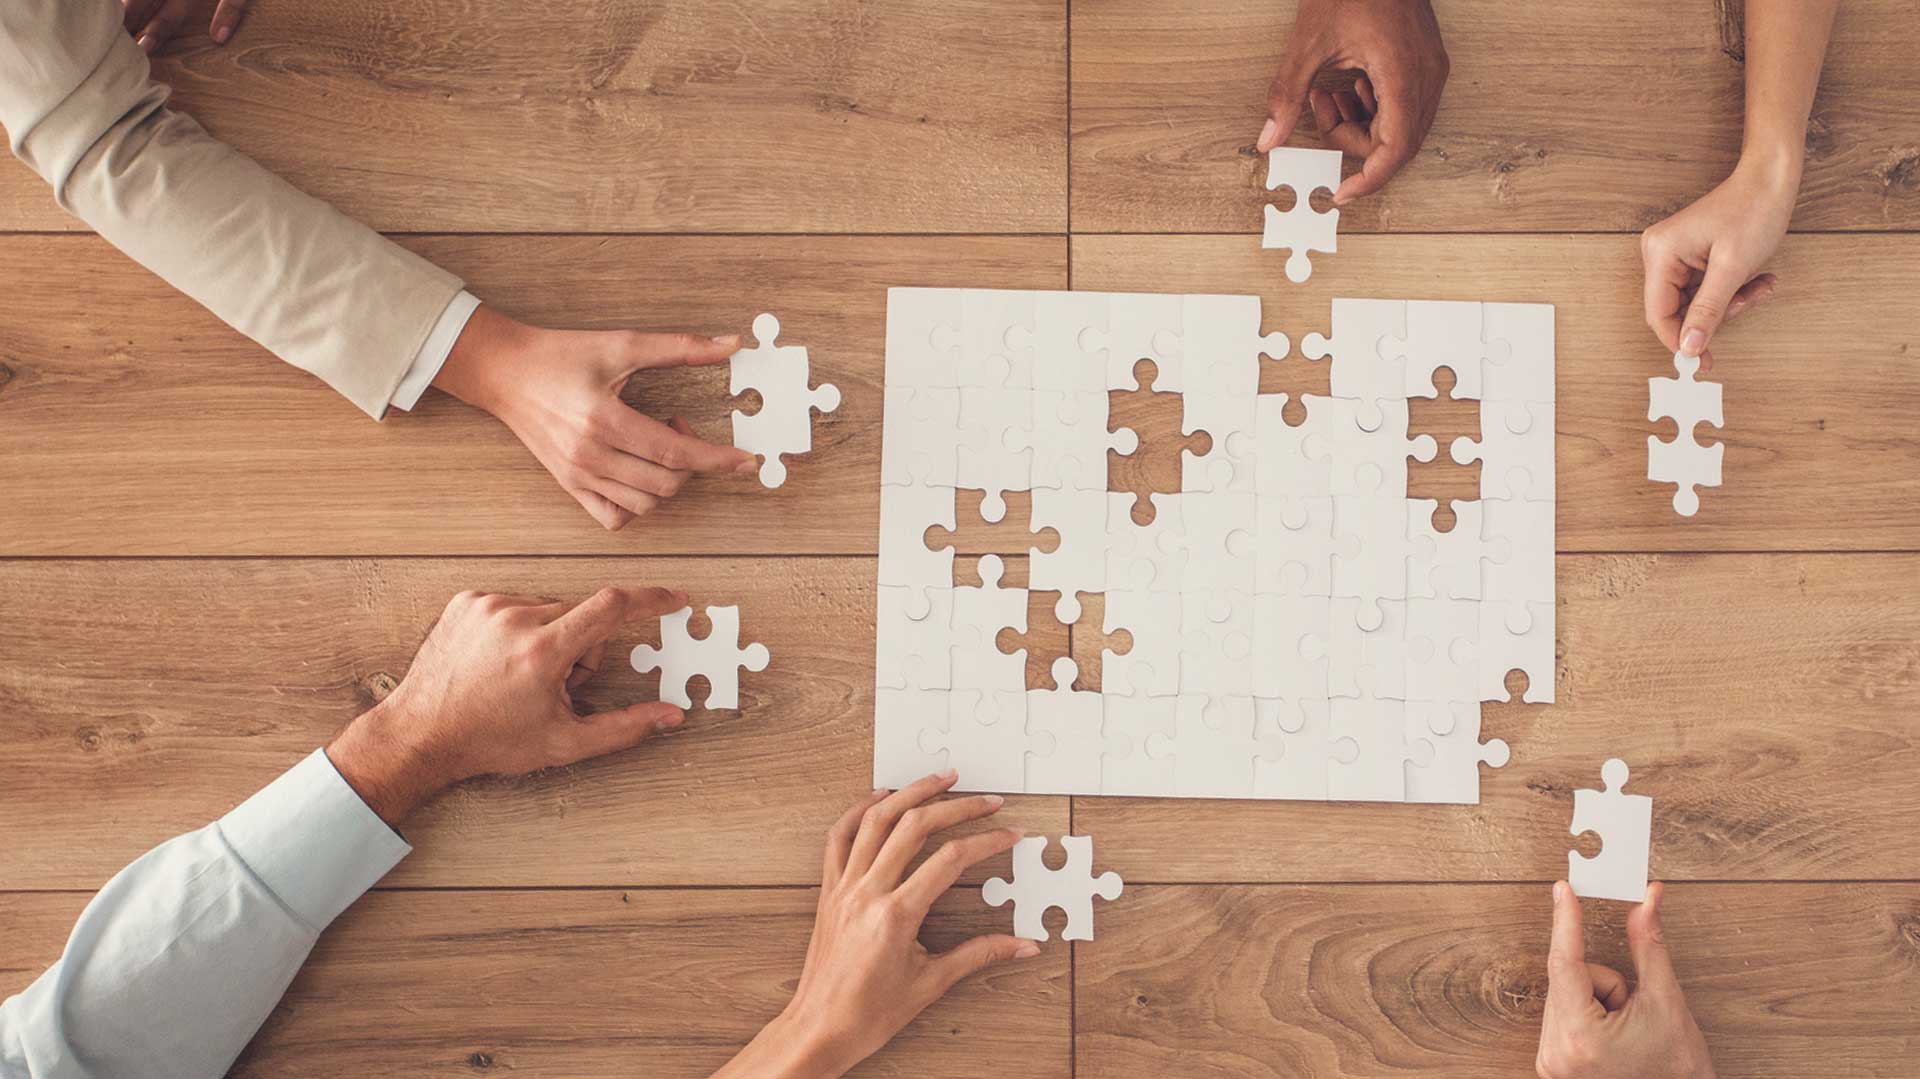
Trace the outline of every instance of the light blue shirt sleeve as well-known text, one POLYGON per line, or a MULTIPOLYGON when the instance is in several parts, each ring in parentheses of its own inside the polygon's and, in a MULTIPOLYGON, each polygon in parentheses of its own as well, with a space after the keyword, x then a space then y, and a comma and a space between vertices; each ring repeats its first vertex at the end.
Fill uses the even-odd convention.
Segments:
POLYGON ((213 824, 163 843, 115 875, 84 909, 59 960, 22 992, 0 1004, 0 1075, 10 1079, 214 1078, 224 1074, 275 1006, 323 929, 412 849, 353 792, 321 749, 213 824))

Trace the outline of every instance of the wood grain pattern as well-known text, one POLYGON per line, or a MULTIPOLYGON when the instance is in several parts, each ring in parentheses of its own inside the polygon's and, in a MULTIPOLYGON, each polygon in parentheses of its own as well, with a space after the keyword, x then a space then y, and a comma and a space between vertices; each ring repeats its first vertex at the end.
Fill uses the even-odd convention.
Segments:
MULTIPOLYGON (((1106 1077, 1378 1077, 1420 1074, 1475 1079, 1529 1075, 1543 1006, 1550 909, 1546 886, 1134 887, 1099 912, 1098 938, 1076 950, 1076 1064, 1079 1074, 1106 1077)), ((1683 885, 1670 888, 1664 919, 1676 969, 1722 1077, 1823 1076, 1907 1077, 1920 1046, 1920 885, 1683 885)), ((1588 959, 1629 971, 1620 904, 1587 903, 1588 959)))
MULTIPOLYGON (((1628 790, 1655 797, 1651 867, 1656 877, 1679 880, 1912 879, 1920 854, 1911 823, 1920 806, 1913 781, 1920 754, 1920 611, 1909 584, 1920 577, 1920 557, 1875 555, 1677 556, 1561 556, 1558 562, 1558 704, 1486 704, 1482 736, 1507 740, 1513 759, 1502 769, 1481 768, 1481 803, 1473 806, 1075 798, 1075 828, 1099 837, 1100 859, 1131 882, 1550 880, 1565 874, 1573 788, 1599 786, 1599 765, 1615 755, 1633 768, 1628 790)), ((1075 633, 1082 668, 1097 664, 1098 637, 1075 633)))
MULTIPOLYGON (((815 423, 816 447, 774 492, 745 477, 700 480, 650 519, 614 535, 595 527, 500 424, 435 392, 415 412, 374 426, 314 380, 279 364, 94 239, 0 236, 0 291, 19 301, 0 333, 0 454, 9 497, 0 500, 0 552, 11 554, 873 553, 886 286, 897 284, 1063 287, 1067 250, 1062 238, 898 239, 572 238, 413 237, 405 242, 468 277, 477 293, 515 314, 553 325, 725 331, 770 308, 783 317, 783 338, 810 345, 816 377, 840 386, 846 403, 815 423)), ((1686 520, 1671 513, 1670 490, 1645 481, 1646 383, 1668 360, 1640 320, 1636 246, 1626 237, 1354 237, 1303 286, 1286 284, 1273 255, 1238 237, 1076 237, 1072 242, 1076 288, 1262 293, 1269 324, 1294 338, 1294 354, 1262 377, 1266 392, 1323 390, 1325 375, 1299 356, 1300 340, 1325 322, 1332 296, 1362 294, 1557 302, 1559 547, 1566 551, 1920 549, 1920 444, 1911 436, 1920 383, 1905 304, 1920 288, 1920 237, 1790 237, 1775 266, 1792 299, 1756 309, 1723 334, 1720 376, 1726 385, 1726 485, 1703 496, 1712 510, 1686 520)), ((651 377, 632 392, 653 412, 687 414, 701 430, 728 437, 724 370, 713 370, 651 377)))
MULTIPOLYGON (((740 712, 694 711, 686 729, 628 752, 527 778, 473 782, 444 795, 406 825, 417 851, 388 879, 395 884, 524 885, 815 884, 825 827, 872 786, 874 563, 871 559, 330 560, 0 561, 0 775, 0 875, 10 888, 93 888, 153 844, 212 820, 308 753, 393 687, 448 598, 465 588, 580 599, 607 583, 671 583, 688 591, 694 605, 740 605, 743 639, 767 644, 773 660, 766 671, 743 673, 740 712)), ((633 673, 625 657, 635 643, 658 640, 657 625, 637 625, 615 637, 606 667, 578 698, 590 710, 656 695, 658 675, 633 673)), ((1055 835, 1067 827, 1067 799, 1020 798, 1001 812, 1008 821, 1055 835)), ((1065 629, 1037 621, 1031 634, 1054 655, 1067 651, 1065 629)))
MULTIPOLYGON (((781 317, 781 342, 809 346, 814 380, 838 385, 844 400, 837 412, 815 418, 813 453, 791 461, 787 484, 768 491, 753 476, 703 477, 640 526, 607 534, 579 509, 502 424, 435 391, 416 410, 374 425, 321 383, 280 363, 95 239, 0 236, 0 295, 12 296, 8 319, 1 323, 0 460, 8 496, 0 501, 0 554, 404 554, 876 552, 886 288, 903 284, 1061 288, 1067 283, 1065 238, 765 238, 427 237, 403 242, 465 277, 474 293, 514 315, 549 326, 743 332, 760 310, 781 317)), ((655 416, 684 415, 712 439, 731 442, 727 370, 723 367, 643 374, 629 397, 655 416)))
MULTIPOLYGON (((965 0, 937 5, 800 0, 740 4, 575 0, 533 5, 435 0, 398 7, 377 0, 269 6, 251 12, 230 47, 214 47, 197 24, 157 62, 155 77, 175 88, 174 103, 221 137, 302 188, 381 230, 484 232, 1061 232, 1066 217, 1066 10, 1055 0, 965 0)), ((0 230, 74 228, 38 177, 11 160, 0 167, 0 230)))
MULTIPOLYGON (((232 1073, 236 1076, 308 1076, 321 1061, 329 1071, 377 1077, 507 1069, 520 1076, 707 1076, 781 1010, 798 980, 817 898, 813 889, 703 890, 376 892, 362 899, 323 937, 305 968, 232 1073)), ((1069 952, 1057 943, 1039 956, 968 980, 907 1027, 899 1039, 851 1075, 874 1077, 991 1073, 1024 1079, 1070 1075, 1069 952)), ((9 944, 0 974, 0 997, 16 991, 55 958, 86 896, 0 894, 0 936, 9 944)), ((958 888, 936 903, 924 940, 942 950, 976 933, 1005 931, 1006 913, 986 907, 975 888, 958 888)))
MULTIPOLYGON (((1669 5, 1650 1, 1542 8, 1491 0, 1466 0, 1437 7, 1452 70, 1433 129, 1417 157, 1382 193, 1342 209, 1340 232, 1638 231, 1708 191, 1729 172, 1740 151, 1743 67, 1722 37, 1729 4, 1669 5)), ((1171 6, 1148 0, 1108 0, 1075 6, 1072 28, 1072 229, 1077 232, 1225 232, 1252 238, 1260 231, 1266 165, 1253 148, 1293 19, 1293 5, 1212 0, 1171 6)), ((1920 69, 1910 59, 1920 46, 1920 27, 1900 0, 1846 4, 1835 27, 1810 125, 1807 167, 1794 225, 1805 230, 1881 230, 1920 228, 1920 69)), ((1291 143, 1318 146, 1310 113, 1291 143)))

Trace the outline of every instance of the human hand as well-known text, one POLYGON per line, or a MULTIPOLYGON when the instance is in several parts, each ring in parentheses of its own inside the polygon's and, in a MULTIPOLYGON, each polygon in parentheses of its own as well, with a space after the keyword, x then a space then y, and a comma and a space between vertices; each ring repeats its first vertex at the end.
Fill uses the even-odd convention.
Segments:
POLYGON ((1580 903, 1565 881, 1553 885, 1554 918, 1549 958, 1549 986, 1535 1070, 1542 1079, 1713 1079, 1714 1072, 1705 1041, 1684 999, 1665 944, 1659 910, 1664 888, 1658 881, 1649 886, 1645 899, 1627 917, 1627 934, 1638 983, 1630 992, 1624 976, 1608 967, 1585 962, 1580 903))
POLYGON ((1255 145, 1262 154, 1286 141, 1296 126, 1303 99, 1311 105, 1322 140, 1331 147, 1364 160, 1361 171, 1346 178, 1332 196, 1336 206, 1378 191, 1416 154, 1433 123, 1450 65, 1429 0, 1301 0, 1289 38, 1287 53, 1269 91, 1268 118, 1255 145), (1329 68, 1363 70, 1351 89, 1329 92, 1312 86, 1317 73, 1329 68))
POLYGON ((1798 169, 1743 160, 1732 175, 1705 196, 1642 232, 1641 249, 1645 273, 1643 315, 1666 349, 1702 359, 1702 370, 1712 370, 1711 339, 1722 323, 1774 295, 1776 276, 1760 272, 1785 235, 1798 191, 1798 169))
POLYGON ((513 775, 572 763, 635 745, 655 731, 680 725, 685 713, 666 702, 648 702, 583 717, 575 712, 571 693, 600 669, 611 634, 629 622, 685 607, 686 595, 663 588, 606 588, 578 605, 496 594, 462 592, 450 601, 397 688, 370 711, 357 718, 326 750, 337 770, 380 817, 394 825, 443 788, 479 775, 513 775))
POLYGON ((964 977, 995 962, 1039 955, 1039 944, 1000 934, 977 936, 940 955, 930 954, 916 939, 930 907, 972 864, 1011 848, 1023 833, 1017 828, 1003 828, 949 840, 909 875, 907 867, 933 833, 997 813, 1004 799, 992 794, 930 802, 956 782, 955 772, 949 771, 921 779, 897 792, 876 791, 849 809, 828 833, 816 922, 798 988, 786 1009, 716 1076, 772 1075, 818 1079, 838 1076, 880 1048, 911 1020, 964 977))
MULTIPOLYGON (((189 0, 121 0, 125 26, 143 52, 151 55, 170 40, 187 18, 190 6, 189 0)), ((219 0, 211 18, 209 34, 217 44, 227 44, 238 25, 250 0, 219 0)))
POLYGON ((615 531, 676 493, 692 472, 757 472, 757 459, 746 451, 704 442, 680 416, 662 424, 627 405, 619 395, 630 378, 641 370, 719 364, 740 348, 739 335, 719 337, 615 331, 560 331, 524 325, 483 305, 475 310, 432 385, 495 415, 510 428, 570 495, 607 529, 615 531))

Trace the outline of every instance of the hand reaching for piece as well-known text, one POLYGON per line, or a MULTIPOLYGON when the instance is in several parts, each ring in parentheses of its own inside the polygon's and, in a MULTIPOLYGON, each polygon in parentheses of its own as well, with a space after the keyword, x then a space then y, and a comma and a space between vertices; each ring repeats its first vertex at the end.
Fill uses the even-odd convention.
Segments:
POLYGON ((609 638, 625 624, 685 607, 685 594, 660 588, 609 588, 577 605, 504 595, 464 591, 453 598, 425 640, 402 682, 387 698, 354 721, 326 750, 337 770, 380 817, 394 825, 443 788, 478 775, 512 775, 568 764, 635 745, 656 730, 680 725, 685 713, 671 704, 653 701, 584 717, 575 712, 571 694, 600 668, 609 638))
POLYGON ((1361 171, 1343 181, 1333 197, 1336 205, 1377 192, 1416 154, 1433 123, 1450 65, 1429 0, 1301 0, 1289 38, 1286 56, 1269 90, 1268 117, 1255 146, 1262 153, 1285 142, 1296 126, 1302 101, 1310 103, 1321 138, 1328 146, 1364 160, 1361 171), (1317 74, 1328 68, 1363 70, 1352 89, 1329 92, 1312 86, 1317 74))
MULTIPOLYGON (((124 25, 142 51, 150 55, 167 43, 186 21, 191 4, 188 0, 121 0, 124 14, 124 25)), ((217 44, 227 44, 238 25, 250 0, 219 0, 211 18, 209 34, 217 44)))
POLYGON ((1644 318, 1668 350, 1701 357, 1703 371, 1713 368, 1709 344, 1720 324, 1773 295, 1776 277, 1760 271, 1785 236, 1797 194, 1799 176, 1794 169, 1759 165, 1743 160, 1731 176, 1702 198, 1644 231, 1640 240, 1645 273, 1644 318))
POLYGON ((675 494, 692 472, 753 472, 759 468, 752 453, 700 440, 683 418, 662 423, 627 406, 619 393, 639 370, 719 364, 738 350, 741 338, 617 331, 559 331, 524 325, 483 305, 475 310, 432 385, 495 415, 511 429, 568 493, 608 530, 617 530, 675 494))
POLYGON ((1038 955, 1039 944, 1005 935, 979 935, 940 955, 930 954, 916 938, 930 907, 972 864, 1011 848, 1022 835, 1019 829, 1003 828, 949 840, 909 875, 908 866, 934 833, 996 813, 1004 800, 994 794, 931 802, 955 783, 956 774, 950 771, 922 779, 896 792, 877 791, 849 809, 828 833, 816 923, 793 1001, 715 1077, 779 1075, 788 1079, 836 1077, 873 1053, 962 978, 995 962, 1038 955))
POLYGON ((1542 1079, 1713 1079, 1714 1072, 1705 1041, 1685 1001, 1665 944, 1659 909, 1664 886, 1652 883, 1643 902, 1628 915, 1627 932, 1638 984, 1631 992, 1623 976, 1609 967, 1585 962, 1580 903, 1565 881, 1553 885, 1554 917, 1549 959, 1549 988, 1535 1070, 1542 1079))

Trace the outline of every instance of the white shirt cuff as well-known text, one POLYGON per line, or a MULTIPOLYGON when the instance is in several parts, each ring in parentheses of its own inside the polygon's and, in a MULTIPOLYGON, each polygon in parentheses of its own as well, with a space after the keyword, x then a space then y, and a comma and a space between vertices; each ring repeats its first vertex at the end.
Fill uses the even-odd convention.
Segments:
POLYGON ((438 374, 469 319, 481 302, 463 288, 451 300, 422 344, 406 374, 396 388, 389 401, 389 406, 410 411, 438 374))
POLYGON ((412 851, 410 845, 378 817, 343 779, 323 750, 317 750, 222 818, 218 826, 232 849, 285 906, 319 932, 412 851))

